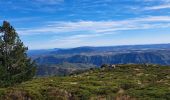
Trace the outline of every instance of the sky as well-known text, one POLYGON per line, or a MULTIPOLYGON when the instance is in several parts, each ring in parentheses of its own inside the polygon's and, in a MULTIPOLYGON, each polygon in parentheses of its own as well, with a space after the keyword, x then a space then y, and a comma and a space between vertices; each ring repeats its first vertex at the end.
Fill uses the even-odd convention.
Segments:
POLYGON ((29 49, 39 49, 62 48, 70 48, 84 46, 107 46, 124 45, 147 44, 151 44, 170 43, 170 0, 0 0, 0 21, 1 23, 5 20, 10 22, 11 24, 16 30, 20 37, 20 38, 29 49))

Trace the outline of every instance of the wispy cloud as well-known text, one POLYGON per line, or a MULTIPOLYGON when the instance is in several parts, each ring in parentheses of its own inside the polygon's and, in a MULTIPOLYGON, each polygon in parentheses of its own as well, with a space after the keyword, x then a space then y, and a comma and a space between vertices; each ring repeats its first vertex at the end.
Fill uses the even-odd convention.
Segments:
POLYGON ((155 10, 166 9, 170 9, 170 4, 162 4, 164 5, 153 6, 149 7, 145 7, 144 10, 155 10))
MULTIPOLYGON (((107 45, 111 41, 115 41, 110 43, 114 43, 117 41, 121 42, 119 37, 126 37, 124 44, 125 43, 131 40, 133 36, 128 36, 134 34, 149 34, 145 37, 152 37, 151 35, 164 33, 164 29, 169 29, 170 25, 170 15, 169 11, 170 7, 170 0, 118 0, 120 1, 114 0, 18 0, 17 2, 13 0, 5 1, 7 0, 0 0, 1 7, 0 12, 2 12, 0 20, 5 19, 9 20, 11 24, 15 27, 17 31, 20 35, 22 40, 26 43, 32 48, 57 47, 62 47, 63 44, 65 47, 72 46, 78 46, 86 44, 87 45, 95 44, 102 45, 107 45), (157 30, 159 31, 151 32, 150 31, 159 29, 157 30), (7 7, 9 9, 3 9, 7 7), (154 16, 158 14, 160 16, 154 16), (116 40, 118 36, 119 40, 116 40), (110 38, 110 40, 107 39, 110 38)), ((135 40, 135 44, 141 37, 140 36, 135 40)), ((164 39, 162 37, 162 42, 164 39)))
MULTIPOLYGON (((43 36, 48 35, 54 36, 50 38, 46 44, 44 41, 43 45, 41 45, 43 41, 41 42, 36 43, 32 44, 27 44, 32 46, 30 47, 33 48, 44 48, 63 47, 73 47, 84 45, 112 45, 108 43, 109 42, 113 40, 104 40, 103 37, 109 37, 114 35, 115 34, 123 34, 125 33, 120 31, 131 30, 138 30, 153 29, 157 29, 166 28, 170 27, 170 16, 150 16, 146 17, 136 18, 131 19, 115 21, 84 21, 70 22, 64 21, 66 22, 60 22, 56 21, 52 22, 48 22, 44 25, 40 27, 34 28, 25 28, 19 29, 18 33, 20 33, 20 35, 25 37, 29 35, 32 36, 39 35, 43 36), (40 45, 37 47, 33 47, 32 45, 40 45), (96 38, 101 38, 102 40, 101 42, 99 39, 96 38), (102 41, 103 41, 109 41, 108 42, 103 42, 102 41)), ((120 44, 124 44, 127 42, 123 42, 120 44)), ((115 40, 114 43, 116 43, 115 40)))
POLYGON ((146 2, 153 3, 149 6, 144 7, 144 10, 155 10, 168 9, 170 8, 170 0, 144 0, 144 2, 146 2), (155 4, 156 4, 156 5, 155 6, 155 4))
POLYGON ((107 33, 110 32, 120 31, 127 30, 147 29, 152 28, 160 28, 169 27, 170 23, 170 16, 148 16, 150 17, 137 18, 124 20, 118 21, 87 21, 69 22, 50 22, 43 26, 35 28, 29 28, 19 29, 20 36, 21 35, 26 35, 43 34, 60 34, 72 32, 79 32, 89 34, 87 33, 94 34, 101 34, 107 32, 107 33))

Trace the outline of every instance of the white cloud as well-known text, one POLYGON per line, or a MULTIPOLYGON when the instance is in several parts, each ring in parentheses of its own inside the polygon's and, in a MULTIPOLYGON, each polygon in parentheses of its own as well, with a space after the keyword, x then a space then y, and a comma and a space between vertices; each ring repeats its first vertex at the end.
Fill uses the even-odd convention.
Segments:
POLYGON ((69 34, 71 32, 80 32, 86 34, 101 34, 110 32, 114 32, 118 31, 127 30, 146 29, 153 28, 160 28, 169 27, 170 21, 170 16, 147 16, 149 17, 137 18, 124 20, 118 21, 87 21, 69 22, 51 22, 46 25, 40 27, 34 28, 23 29, 19 29, 18 33, 20 33, 20 35, 26 35, 43 34, 61 34, 65 33, 69 34))
POLYGON ((162 4, 164 5, 153 6, 149 7, 145 7, 144 10, 155 10, 166 9, 170 9, 170 4, 162 4))
POLYGON ((157 5, 152 6, 144 7, 144 10, 155 10, 168 9, 170 8, 170 0, 144 0, 145 2, 156 3, 157 5))
MULTIPOLYGON (((119 31, 129 30, 133 30, 152 29, 157 29, 166 28, 170 27, 170 16, 147 16, 149 17, 137 18, 132 19, 117 21, 88 21, 68 22, 49 22, 45 25, 40 27, 34 28, 27 28, 19 29, 18 33, 20 33, 20 35, 33 35, 31 36, 37 35, 50 34, 55 37, 52 37, 47 43, 43 43, 39 42, 32 44, 27 44, 32 48, 36 49, 37 48, 44 48, 63 47, 75 47, 85 45, 83 46, 96 45, 112 45, 108 43, 110 42, 108 41, 112 41, 112 40, 103 39, 103 37, 109 37, 113 35, 114 34, 121 34, 125 32, 121 32, 119 31), (107 41, 109 42, 105 42, 103 41, 107 41), (33 46, 34 44, 35 46, 35 47, 33 46)), ((127 40, 123 40, 124 42, 119 41, 119 43, 116 43, 116 40, 114 40, 115 41, 110 43, 121 44, 125 44, 127 40)), ((138 42, 133 42, 136 43, 138 42)))

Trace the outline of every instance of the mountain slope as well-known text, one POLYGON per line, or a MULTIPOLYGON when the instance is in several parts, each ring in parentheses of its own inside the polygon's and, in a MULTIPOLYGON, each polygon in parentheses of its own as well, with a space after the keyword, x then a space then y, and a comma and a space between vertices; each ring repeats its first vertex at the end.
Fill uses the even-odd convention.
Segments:
POLYGON ((38 51, 32 51, 28 52, 29 55, 34 59, 35 59, 38 64, 59 64, 65 62, 74 63, 93 64, 99 66, 102 64, 106 63, 113 64, 118 64, 137 63, 135 64, 142 63, 149 63, 165 65, 170 65, 170 44, 157 44, 153 45, 140 45, 118 46, 98 47, 82 47, 67 49, 52 49, 45 51, 38 50, 38 51))
POLYGON ((82 47, 67 49, 60 49, 40 50, 36 50, 28 52, 28 53, 37 63, 39 65, 37 73, 38 76, 59 75, 67 75, 75 71, 84 70, 97 66, 101 66, 103 64, 127 64, 131 63, 136 64, 142 64, 146 63, 153 64, 166 65, 170 65, 170 44, 157 44, 153 45, 137 45, 121 46, 117 46, 97 47, 82 47), (70 69, 69 65, 78 66, 70 69), (60 64, 63 64, 61 68, 61 66, 59 67, 60 64), (77 65, 80 64, 82 65, 77 65))
POLYGON ((98 54, 94 55, 82 54, 76 55, 64 56, 64 54, 62 58, 62 56, 52 55, 36 58, 35 61, 40 64, 57 64, 65 62, 74 63, 92 64, 99 66, 106 63, 111 64, 120 64, 137 63, 135 64, 144 63, 148 63, 164 65, 170 65, 170 51, 164 50, 160 51, 133 51, 129 52, 129 51, 121 53, 115 53, 114 51, 114 54, 104 54, 100 55, 98 54))
POLYGON ((122 51, 120 52, 124 51, 139 50, 170 50, 170 44, 153 44, 149 45, 129 45, 115 46, 111 46, 95 47, 89 47, 91 46, 87 47, 89 46, 85 47, 81 47, 66 49, 55 48, 55 49, 34 50, 29 50, 28 53, 29 56, 33 56, 47 54, 58 54, 56 55, 63 54, 74 54, 87 53, 106 52, 113 51, 115 52, 122 51))
POLYGON ((170 98, 170 67, 164 66, 149 65, 145 66, 139 65, 117 65, 116 68, 106 68, 90 70, 81 74, 69 76, 70 77, 60 77, 38 78, 31 81, 26 82, 16 86, 8 88, 0 88, 0 99, 4 100, 7 99, 11 100, 18 99, 25 100, 23 99, 36 100, 90 100, 97 100, 102 99, 113 100, 111 99, 119 100, 123 100, 121 99, 128 100, 134 100, 138 99, 143 100, 169 100, 170 98))

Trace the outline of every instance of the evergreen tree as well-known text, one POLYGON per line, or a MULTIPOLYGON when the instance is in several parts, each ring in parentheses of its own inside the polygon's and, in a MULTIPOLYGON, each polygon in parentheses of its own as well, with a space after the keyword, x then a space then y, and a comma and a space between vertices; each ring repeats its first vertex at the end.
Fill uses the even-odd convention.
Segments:
POLYGON ((16 83, 20 83, 27 80, 31 79, 34 76, 35 72, 36 64, 29 58, 28 58, 26 53, 28 49, 28 48, 24 46, 23 41, 22 43, 18 35, 13 27, 6 21, 4 21, 2 26, 0 28, 0 82, 1 86, 5 86, 12 85, 16 83))

